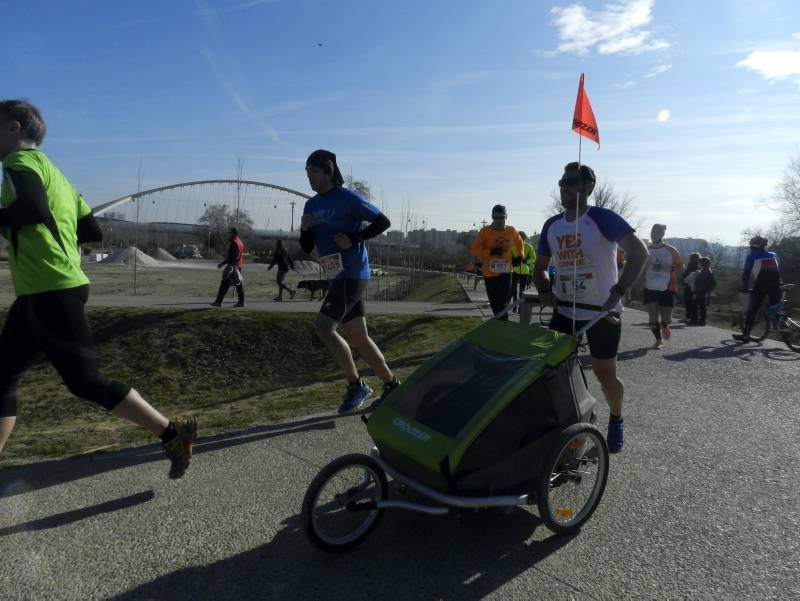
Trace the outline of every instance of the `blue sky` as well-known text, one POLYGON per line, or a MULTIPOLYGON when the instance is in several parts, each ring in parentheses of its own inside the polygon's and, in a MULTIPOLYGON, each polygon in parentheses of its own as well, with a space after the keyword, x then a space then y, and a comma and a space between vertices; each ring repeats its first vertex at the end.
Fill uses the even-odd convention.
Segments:
POLYGON ((777 217, 765 206, 790 158, 800 153, 800 4, 793 0, 759 1, 617 0, 613 2, 504 1, 493 2, 241 0, 79 1, 56 3, 28 0, 6 6, 0 49, 4 71, 2 97, 25 97, 41 108, 50 130, 43 147, 93 205, 136 191, 140 156, 144 188, 200 179, 235 177, 238 157, 243 161, 245 177, 309 192, 303 169, 305 157, 319 146, 336 151, 343 171, 368 182, 396 224, 409 206, 416 223, 463 230, 488 217, 492 204, 506 204, 510 223, 529 232, 541 229, 562 165, 577 158, 578 137, 570 129, 579 73, 583 72, 603 145, 583 144, 583 159, 620 192, 633 195, 645 236, 654 221, 668 223, 667 235, 740 242, 742 230, 765 227, 777 217))

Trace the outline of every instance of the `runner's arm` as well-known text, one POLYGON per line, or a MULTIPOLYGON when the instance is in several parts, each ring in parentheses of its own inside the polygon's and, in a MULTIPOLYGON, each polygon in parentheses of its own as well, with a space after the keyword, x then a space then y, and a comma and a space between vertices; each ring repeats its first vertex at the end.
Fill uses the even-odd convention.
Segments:
POLYGON ((46 192, 38 175, 28 171, 13 171, 6 168, 5 173, 13 186, 16 199, 6 208, 0 208, 0 226, 11 227, 20 227, 38 224, 45 224, 52 216, 48 205, 46 192))
POLYGON ((552 284, 547 273, 547 270, 551 260, 551 257, 540 253, 537 255, 533 270, 534 282, 536 287, 540 294, 550 292, 552 284))
POLYGON ((358 242, 367 240, 376 237, 388 229, 391 225, 391 223, 387 216, 380 212, 375 219, 365 228, 362 231, 355 234, 348 234, 353 245, 357 244, 358 242))
POLYGON ((618 280, 617 285, 626 290, 632 286, 643 270, 647 262, 649 255, 647 248, 642 241, 635 233, 631 231, 620 238, 617 242, 625 253, 626 261, 618 280))

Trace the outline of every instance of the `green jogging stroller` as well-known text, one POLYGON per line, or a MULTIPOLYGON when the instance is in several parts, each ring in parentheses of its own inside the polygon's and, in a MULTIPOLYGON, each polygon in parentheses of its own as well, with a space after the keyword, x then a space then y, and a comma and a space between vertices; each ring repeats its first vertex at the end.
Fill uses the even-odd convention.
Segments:
MULTIPOLYGON (((306 532, 315 545, 327 551, 343 551, 358 545, 373 531, 385 509, 397 508, 439 515, 461 510, 536 505, 543 523, 556 533, 574 532, 587 521, 601 500, 608 474, 608 449, 602 433, 594 426, 596 400, 590 395, 576 354, 581 331, 574 336, 492 318, 431 357, 387 397, 368 419, 362 416, 375 445, 370 454, 349 454, 332 461, 314 478, 305 495, 302 512, 306 532), (412 489, 421 500, 389 497, 388 475, 402 493, 412 489)), ((585 325, 584 331, 605 315, 585 325)))

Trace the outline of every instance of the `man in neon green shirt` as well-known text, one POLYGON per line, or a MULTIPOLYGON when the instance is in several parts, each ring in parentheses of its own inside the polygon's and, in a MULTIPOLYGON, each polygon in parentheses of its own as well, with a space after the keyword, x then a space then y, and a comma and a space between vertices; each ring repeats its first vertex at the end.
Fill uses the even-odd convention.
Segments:
POLYGON ((122 383, 105 377, 99 372, 93 343, 84 311, 89 289, 89 280, 81 269, 78 243, 102 240, 102 235, 89 207, 66 178, 38 148, 44 139, 46 127, 38 110, 27 102, 16 100, 0 101, 0 158, 3 164, 3 180, 0 189, 0 233, 9 240, 9 266, 17 298, 9 310, 0 337, 0 452, 8 439, 16 421, 17 384, 22 375, 41 353, 46 355, 73 394, 98 404, 116 415, 147 429, 162 440, 165 452, 171 463, 169 477, 181 478, 188 466, 196 433, 196 421, 192 418, 170 421, 153 408, 137 391, 122 383))
MULTIPOLYGON (((523 242, 523 251, 521 256, 513 258, 512 277, 512 298, 514 302, 521 297, 522 292, 527 289, 532 268, 536 260, 536 254, 531 244, 527 243, 527 235, 522 231, 518 231, 519 235, 523 242)), ((515 307, 514 312, 518 312, 518 307, 515 307)))

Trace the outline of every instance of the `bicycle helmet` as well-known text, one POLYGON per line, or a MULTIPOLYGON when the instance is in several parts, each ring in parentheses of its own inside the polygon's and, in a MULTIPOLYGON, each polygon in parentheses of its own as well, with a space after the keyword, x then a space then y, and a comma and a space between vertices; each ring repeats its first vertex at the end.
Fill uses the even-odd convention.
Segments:
POLYGON ((768 240, 760 235, 757 235, 750 239, 749 243, 750 247, 757 248, 763 248, 767 246, 768 240))

